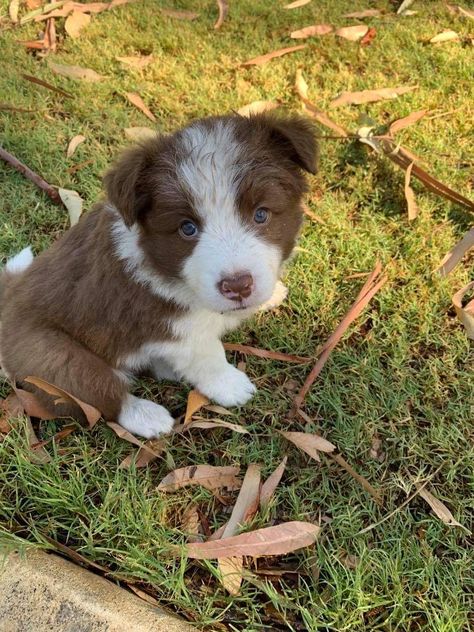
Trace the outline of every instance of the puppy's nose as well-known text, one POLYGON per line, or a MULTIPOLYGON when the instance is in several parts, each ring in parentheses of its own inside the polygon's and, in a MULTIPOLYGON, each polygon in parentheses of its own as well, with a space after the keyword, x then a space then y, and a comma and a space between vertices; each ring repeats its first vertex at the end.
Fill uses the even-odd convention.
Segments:
POLYGON ((238 301, 244 298, 248 298, 251 294, 253 289, 253 277, 247 273, 238 274, 223 279, 217 284, 220 292, 224 297, 234 301, 238 301))

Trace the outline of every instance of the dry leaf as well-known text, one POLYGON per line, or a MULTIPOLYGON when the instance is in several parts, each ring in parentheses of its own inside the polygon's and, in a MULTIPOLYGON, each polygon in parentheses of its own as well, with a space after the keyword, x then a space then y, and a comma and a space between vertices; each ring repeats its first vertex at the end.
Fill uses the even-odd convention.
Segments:
POLYGON ((22 74, 23 78, 35 84, 39 85, 57 93, 61 94, 63 96, 70 98, 74 98, 72 94, 65 91, 47 82, 32 76, 26 74, 22 74))
POLYGON ((183 487, 190 485, 200 485, 211 491, 213 491, 224 487, 230 490, 240 489, 241 484, 241 480, 237 478, 240 469, 239 467, 227 466, 194 465, 177 469, 170 473, 162 480, 157 489, 164 492, 171 492, 183 487))
POLYGON ((343 91, 339 97, 335 99, 330 103, 330 108, 339 107, 343 105, 362 104, 397 98, 399 96, 414 90, 419 86, 406 87, 390 88, 385 88, 373 90, 367 90, 351 92, 343 91))
POLYGON ((49 66, 51 70, 57 74, 70 78, 79 80, 83 80, 91 82, 96 82, 104 79, 105 78, 91 69, 78 66, 74 66, 59 64, 49 61, 49 66))
POLYGON ((119 469, 127 469, 134 463, 135 467, 138 468, 145 467, 151 462, 157 459, 165 450, 167 445, 165 439, 155 439, 146 440, 137 451, 130 454, 126 457, 123 460, 119 465, 119 469))
POLYGON ((147 66, 152 62, 154 58, 152 54, 144 56, 134 56, 116 57, 115 59, 125 65, 136 69, 141 70, 147 66))
POLYGON ((436 270, 438 272, 443 276, 448 275, 462 259, 467 252, 472 248, 474 248, 474 228, 473 226, 443 259, 436 270))
POLYGON ((159 604, 158 600, 153 597, 146 592, 142 590, 131 584, 127 583, 128 588, 134 593, 141 599, 149 604, 153 606, 158 606, 159 604))
POLYGON ((283 9, 289 10, 301 7, 309 3, 312 0, 295 0, 295 1, 290 3, 290 4, 284 6, 283 9))
POLYGON ((58 415, 44 406, 38 399, 36 395, 27 391, 15 387, 14 389, 25 411, 29 416, 38 418, 44 420, 48 420, 58 418, 58 415))
POLYGON ((68 145, 66 154, 67 158, 71 158, 80 144, 86 140, 86 137, 82 135, 75 135, 71 140, 68 145))
POLYGON ((56 38, 55 19, 48 19, 46 23, 45 33, 44 38, 44 47, 46 51, 55 52, 56 50, 56 38))
POLYGON ((446 29, 440 33, 432 37, 429 41, 431 43, 440 43, 449 41, 458 40, 459 38, 459 34, 452 30, 446 29))
POLYGON ((157 137, 157 132, 151 128, 143 127, 132 127, 124 129, 125 136, 130 140, 137 142, 141 142, 149 139, 157 137))
POLYGON ((460 14, 470 18, 473 19, 474 19, 474 10, 464 8, 458 5, 457 4, 457 9, 460 14))
POLYGON ((219 13, 218 18, 214 26, 215 29, 219 29, 222 25, 228 13, 228 4, 227 0, 217 0, 217 2, 219 13))
POLYGON ((356 569, 360 562, 360 560, 357 556, 350 554, 345 553, 341 555, 340 559, 342 563, 347 569, 352 570, 356 569))
POLYGON ((82 213, 83 201, 82 199, 76 191, 58 188, 58 192, 61 199, 64 205, 68 211, 70 222, 70 226, 73 226, 78 223, 79 220, 82 213))
POLYGON ((265 508, 273 496, 275 491, 279 484, 283 475, 286 466, 287 460, 287 456, 285 456, 281 462, 275 470, 267 479, 263 484, 261 488, 260 495, 260 507, 265 508))
POLYGON ((189 430, 195 428, 202 429, 227 428, 232 430, 241 434, 248 434, 248 430, 240 424, 231 423, 224 420, 216 419, 211 420, 201 419, 197 419, 193 420, 185 426, 183 424, 182 429, 189 430))
POLYGON ((360 45, 361 47, 370 45, 375 38, 377 34, 376 28, 372 27, 371 27, 360 41, 360 45))
POLYGON ((191 422, 192 416, 204 406, 208 405, 210 403, 208 398, 200 393, 198 390, 192 389, 188 395, 187 406, 184 421, 184 426, 186 426, 191 422))
POLYGON ((200 527, 201 526, 200 521, 198 509, 198 505, 191 503, 184 511, 182 516, 180 528, 183 532, 187 534, 189 542, 198 542, 203 540, 199 537, 200 527))
POLYGON ((333 444, 319 435, 301 432, 291 432, 279 431, 284 437, 317 461, 320 462, 319 452, 332 453, 336 448, 333 444))
POLYGON ((357 41, 364 37, 370 28, 366 25, 360 24, 362 25, 358 25, 346 27, 342 27, 336 30, 335 34, 340 37, 346 39, 350 41, 357 41))
POLYGON ((307 38, 311 36, 320 36, 328 34, 333 31, 333 26, 326 24, 318 24, 316 25, 308 26, 290 33, 290 37, 294 39, 303 39, 307 38))
POLYGON ((228 593, 232 595, 239 595, 243 576, 243 556, 234 556, 236 557, 223 558, 218 560, 218 566, 221 576, 221 581, 223 586, 228 593))
POLYGON ((372 438, 372 442, 370 452, 370 457, 378 461, 379 462, 383 462, 385 459, 385 454, 382 449, 382 441, 378 435, 374 434, 372 438))
POLYGON ((23 415, 25 411, 20 399, 15 393, 11 393, 4 399, 0 399, 0 433, 7 434, 11 429, 10 421, 23 415))
POLYGON ((404 118, 398 119, 391 123, 388 130, 390 135, 393 135, 405 128, 417 122, 427 114, 428 110, 421 110, 412 112, 404 118))
POLYGON ((413 4, 414 0, 403 0, 403 1, 397 10, 397 14, 399 15, 405 13, 407 13, 407 9, 413 4))
POLYGON ((85 28, 90 23, 91 19, 90 15, 85 13, 74 10, 67 18, 65 22, 65 29, 69 36, 73 38, 78 38, 83 28, 85 28))
POLYGON ((463 307, 462 302, 463 302, 463 298, 466 294, 474 289, 474 280, 460 290, 452 297, 452 301, 459 319, 463 324, 466 329, 468 337, 474 341, 474 298, 463 307))
POLYGON ((143 112, 144 115, 152 121, 156 123, 156 119, 153 114, 145 104, 142 99, 138 94, 134 93, 125 93, 126 98, 136 107, 143 112))
POLYGON ((409 221, 413 221, 417 217, 418 213, 418 207, 415 198, 413 190, 410 185, 411 174, 414 163, 410 163, 412 164, 407 168, 405 175, 405 181, 404 192, 407 204, 408 218, 409 221))
POLYGON ((271 52, 251 59, 242 63, 241 66, 246 67, 254 65, 262 65, 275 58, 294 52, 304 49, 307 45, 304 44, 276 50, 271 52))
POLYGON ((76 430, 76 426, 70 425, 72 426, 66 426, 61 430, 56 433, 48 439, 41 441, 30 446, 33 449, 43 447, 48 444, 52 442, 59 443, 63 439, 70 435, 76 430))
POLYGON ((36 9, 40 7, 42 3, 42 0, 26 0, 26 6, 29 11, 36 9))
POLYGON ((18 23, 18 14, 19 10, 20 0, 11 0, 9 6, 9 16, 11 20, 14 24, 18 23))
POLYGON ((253 355, 262 358, 286 362, 303 363, 309 362, 312 359, 299 356, 272 351, 246 345, 230 343, 224 343, 224 347, 226 351, 233 351, 241 353, 245 355, 253 355))
POLYGON ((159 457, 164 447, 162 440, 157 440, 157 445, 155 450, 154 444, 155 440, 151 440, 146 442, 141 441, 128 431, 117 423, 108 421, 107 424, 120 438, 125 440, 130 443, 137 446, 142 450, 155 457, 159 457))
POLYGON ((58 397, 60 399, 55 400, 55 404, 60 403, 71 403, 80 407, 86 418, 90 428, 94 427, 94 426, 101 417, 101 413, 94 407, 82 401, 66 391, 38 377, 27 376, 24 381, 32 384, 51 395, 58 397))
POLYGON ((378 9, 368 9, 366 10, 353 12, 351 13, 344 14, 340 17, 349 18, 356 18, 375 17, 380 16, 382 12, 378 9))
POLYGON ((224 539, 208 541, 201 543, 189 544, 186 550, 188 557, 194 559, 215 559, 244 556, 258 557, 262 556, 283 555, 288 553, 313 544, 317 539, 320 529, 317 525, 304 522, 294 521, 245 533, 224 539))
POLYGON ((239 115, 247 117, 264 112, 273 110, 279 107, 279 105, 277 102, 260 100, 261 101, 255 101, 251 103, 240 108, 237 112, 239 115))
POLYGON ((421 485, 417 485, 417 489, 419 489, 419 494, 430 506, 437 517, 445 524, 451 526, 458 526, 464 528, 461 524, 454 519, 454 517, 446 505, 439 500, 425 488, 421 488, 421 485))
POLYGON ((178 19, 183 20, 193 21, 199 17, 199 13, 189 11, 161 8, 160 11, 164 16, 178 19))
POLYGON ((221 406, 213 404, 211 404, 204 407, 208 411, 213 412, 217 414, 224 415, 235 415, 235 413, 221 406))
POLYGON ((40 445, 38 446, 39 442, 38 438, 35 433, 30 419, 26 416, 26 425, 28 441, 30 448, 30 458, 33 463, 43 464, 51 461, 51 457, 44 447, 40 445), (36 444, 38 447, 34 447, 36 444))

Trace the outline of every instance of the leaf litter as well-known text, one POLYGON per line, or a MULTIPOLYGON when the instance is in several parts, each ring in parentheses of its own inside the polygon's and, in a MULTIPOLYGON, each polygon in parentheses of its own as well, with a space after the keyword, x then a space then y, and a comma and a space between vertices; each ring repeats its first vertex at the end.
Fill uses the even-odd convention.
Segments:
POLYGON ((98 82, 106 78, 95 71, 93 69, 80 67, 80 66, 60 64, 50 61, 49 64, 50 69, 55 73, 76 80, 82 80, 90 82, 98 82))
POLYGON ((77 135, 73 137, 69 143, 67 148, 66 153, 67 158, 71 158, 74 154, 79 145, 85 141, 86 137, 82 135, 77 135))
POLYGON ((152 121, 156 123, 156 118, 149 108, 148 108, 139 94, 128 92, 124 95, 130 103, 131 103, 137 108, 148 118, 152 121))
POLYGON ((331 108, 339 107, 345 105, 357 105, 393 99, 410 92, 418 88, 418 86, 401 86, 403 87, 388 88, 384 88, 372 90, 355 91, 355 92, 344 91, 335 99, 330 104, 331 108))
POLYGON ((199 485, 211 491, 213 491, 223 488, 234 490, 239 489, 242 481, 237 476, 240 471, 240 467, 228 466, 193 465, 188 467, 179 468, 169 473, 160 483, 157 488, 159 491, 168 492, 172 492, 184 487, 192 485, 199 485))
POLYGON ((356 25, 354 26, 342 27, 336 30, 335 34, 339 37, 346 39, 350 41, 357 41, 364 37, 367 33, 370 28, 366 25, 356 25))
POLYGON ((241 67, 246 67, 254 65, 262 65, 275 58, 277 58, 306 48, 305 44, 294 46, 275 50, 271 52, 251 59, 241 63, 241 67))
POLYGON ((301 28, 303 29, 296 30, 290 33, 290 37, 294 39, 305 39, 309 37, 316 36, 321 36, 326 35, 330 33, 334 30, 332 26, 328 24, 317 24, 301 28))
POLYGON ((470 300, 467 304, 463 306, 463 300, 466 295, 474 290, 474 281, 472 281, 457 292, 456 292, 452 298, 452 302, 456 312, 457 317, 461 321, 465 328, 468 336, 471 340, 474 340, 474 298, 470 300))
POLYGON ((82 30, 90 24, 91 18, 89 14, 77 10, 73 10, 71 14, 66 18, 65 25, 65 29, 67 33, 71 38, 75 39, 79 38, 82 30))
POLYGON ((462 238, 450 251, 443 259, 436 270, 442 276, 447 276, 460 262, 466 253, 470 251, 474 246, 474 226, 462 238))
POLYGON ((469 532, 462 524, 455 520, 451 512, 444 503, 443 503, 432 494, 426 487, 422 489, 418 484, 417 488, 420 496, 428 503, 435 514, 443 523, 449 526, 459 526, 469 532))
POLYGON ((83 208, 83 200, 76 191, 60 188, 58 190, 61 199, 64 205, 68 211, 70 223, 71 227, 77 224, 81 216, 83 208))

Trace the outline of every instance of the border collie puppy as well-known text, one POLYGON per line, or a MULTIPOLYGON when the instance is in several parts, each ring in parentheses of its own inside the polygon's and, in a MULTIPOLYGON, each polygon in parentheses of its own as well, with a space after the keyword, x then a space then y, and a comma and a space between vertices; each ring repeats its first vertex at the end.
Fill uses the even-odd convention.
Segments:
POLYGON ((227 362, 220 338, 270 301, 278 304, 285 296, 279 278, 283 262, 290 256, 302 221, 302 196, 307 189, 302 171, 316 172, 317 150, 312 123, 299 117, 282 118, 264 113, 248 118, 232 115, 200 119, 171 135, 159 136, 125 152, 104 178, 107 198, 35 260, 29 247, 8 262, 2 276, 1 335, 0 344, 2 367, 11 380, 41 397, 43 402, 59 415, 81 418, 78 411, 65 404, 53 405, 50 397, 23 380, 29 375, 41 377, 99 409, 106 419, 118 421, 125 429, 149 439, 171 430, 174 421, 168 411, 157 403, 129 394, 133 374, 149 371, 158 379, 184 379, 209 398, 224 406, 243 406, 256 390, 246 375, 227 362))

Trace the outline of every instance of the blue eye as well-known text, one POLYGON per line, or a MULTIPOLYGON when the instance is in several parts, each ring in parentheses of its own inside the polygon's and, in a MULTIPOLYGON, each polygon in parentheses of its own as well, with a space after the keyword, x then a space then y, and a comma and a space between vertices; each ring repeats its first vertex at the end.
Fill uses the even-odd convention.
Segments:
POLYGON ((262 207, 260 207, 255 211, 254 216, 254 221, 257 223, 262 224, 266 223, 269 217, 269 212, 266 208, 262 207))
POLYGON ((182 236, 186 238, 190 238, 195 237, 198 233, 198 229, 197 225, 193 222, 189 220, 185 220, 181 225, 179 230, 182 236))

